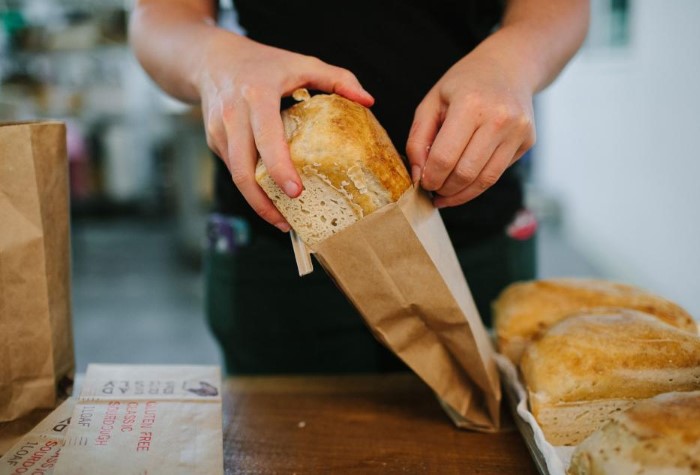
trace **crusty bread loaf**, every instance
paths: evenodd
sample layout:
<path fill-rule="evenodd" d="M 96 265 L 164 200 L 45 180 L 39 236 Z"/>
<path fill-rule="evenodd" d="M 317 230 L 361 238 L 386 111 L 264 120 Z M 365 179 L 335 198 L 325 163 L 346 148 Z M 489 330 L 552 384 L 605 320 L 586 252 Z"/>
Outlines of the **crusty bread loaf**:
<path fill-rule="evenodd" d="M 574 453 L 567 474 L 572 475 L 617 475 L 624 474 L 647 475 L 700 475 L 700 391 L 683 393 L 669 393 L 641 402 L 631 409 L 617 416 L 579 445 Z"/>
<path fill-rule="evenodd" d="M 394 202 L 410 187 L 411 182 L 405 166 L 385 131 L 367 108 L 339 96 L 333 94 L 308 97 L 281 113 L 292 160 L 302 179 L 304 190 L 298 198 L 292 200 L 275 184 L 260 159 L 256 171 L 256 180 L 306 244 L 312 246 L 389 203 Z"/>
<path fill-rule="evenodd" d="M 572 316 L 554 325 L 540 339 L 527 346 L 521 362 L 521 372 L 528 391 L 530 408 L 542 428 L 546 438 L 554 445 L 570 445 L 578 443 L 608 420 L 613 413 L 630 407 L 638 400 L 648 398 L 664 392 L 700 390 L 700 337 L 669 325 L 652 316 L 628 309 L 620 309 L 603 313 Z"/>
<path fill-rule="evenodd" d="M 524 282 L 513 284 L 504 290 L 493 305 L 496 333 L 500 352 L 517 364 L 526 346 L 535 338 L 553 324 L 572 314 L 597 308 L 618 307 L 634 309 L 653 315 L 674 326 L 697 334 L 697 327 L 692 317 L 679 306 L 665 299 L 632 286 L 600 280 L 567 278 Z"/>

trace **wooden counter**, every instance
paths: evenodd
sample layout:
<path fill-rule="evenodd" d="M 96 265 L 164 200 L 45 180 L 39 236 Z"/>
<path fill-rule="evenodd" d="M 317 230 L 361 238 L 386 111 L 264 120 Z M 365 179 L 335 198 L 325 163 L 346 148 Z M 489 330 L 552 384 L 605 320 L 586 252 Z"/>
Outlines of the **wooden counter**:
<path fill-rule="evenodd" d="M 225 385 L 224 404 L 224 460 L 227 474 L 243 473 L 266 474 L 280 473 L 315 474 L 329 473 L 476 474 L 537 474 L 536 469 L 518 432 L 514 431 L 496 434 L 487 434 L 463 431 L 454 428 L 429 389 L 411 374 L 333 377 L 242 377 L 229 379 Z"/>

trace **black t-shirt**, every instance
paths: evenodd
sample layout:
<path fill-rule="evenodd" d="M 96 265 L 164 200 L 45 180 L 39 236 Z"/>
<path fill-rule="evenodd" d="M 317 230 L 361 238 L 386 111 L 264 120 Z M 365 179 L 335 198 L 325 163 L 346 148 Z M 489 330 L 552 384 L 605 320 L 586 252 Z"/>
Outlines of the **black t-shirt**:
<path fill-rule="evenodd" d="M 501 4 L 498 0 L 367 0 L 337 3 L 315 0 L 236 0 L 235 5 L 240 23 L 250 38 L 262 43 L 317 57 L 328 63 L 351 70 L 376 100 L 372 110 L 386 130 L 400 153 L 405 154 L 405 145 L 416 107 L 439 78 L 457 61 L 484 39 L 498 22 L 502 13 Z M 516 170 L 511 169 L 490 189 L 470 203 L 441 211 L 455 245 L 466 244 L 503 230 L 522 204 L 522 189 Z M 222 162 L 217 159 L 216 201 L 219 212 L 248 216 L 252 226 L 260 232 L 284 236 L 255 215 L 232 183 L 228 172 Z"/>

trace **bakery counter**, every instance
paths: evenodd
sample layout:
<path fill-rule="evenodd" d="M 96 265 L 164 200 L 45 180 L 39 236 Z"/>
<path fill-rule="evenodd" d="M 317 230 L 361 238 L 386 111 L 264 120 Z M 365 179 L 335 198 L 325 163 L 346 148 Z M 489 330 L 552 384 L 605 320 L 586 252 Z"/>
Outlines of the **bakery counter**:
<path fill-rule="evenodd" d="M 536 470 L 519 433 L 514 431 L 492 434 L 456 430 L 442 410 L 431 392 L 414 374 L 342 376 L 238 377 L 228 379 L 225 385 L 223 409 L 224 417 L 224 461 L 227 474 L 246 473 L 368 473 L 513 474 L 537 474 Z"/>

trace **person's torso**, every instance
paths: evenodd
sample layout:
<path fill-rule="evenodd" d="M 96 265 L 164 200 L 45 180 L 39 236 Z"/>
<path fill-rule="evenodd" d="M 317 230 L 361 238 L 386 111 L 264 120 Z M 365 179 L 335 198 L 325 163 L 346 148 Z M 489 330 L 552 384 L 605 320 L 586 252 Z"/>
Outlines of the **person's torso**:
<path fill-rule="evenodd" d="M 501 16 L 501 2 L 494 0 L 367 0 L 334 4 L 314 0 L 235 0 L 235 6 L 240 24 L 250 38 L 262 43 L 317 57 L 325 62 L 351 70 L 376 100 L 372 111 L 387 131 L 399 152 L 404 154 L 406 141 L 416 108 L 428 91 L 451 66 L 475 47 L 494 27 Z M 522 194 L 519 181 L 513 172 L 508 172 L 493 188 L 469 204 L 441 211 L 454 240 L 465 240 L 502 230 L 522 204 Z M 219 211 L 249 217 L 252 226 L 262 232 L 279 233 L 256 217 L 235 188 L 225 167 L 217 159 L 217 207 Z"/>

